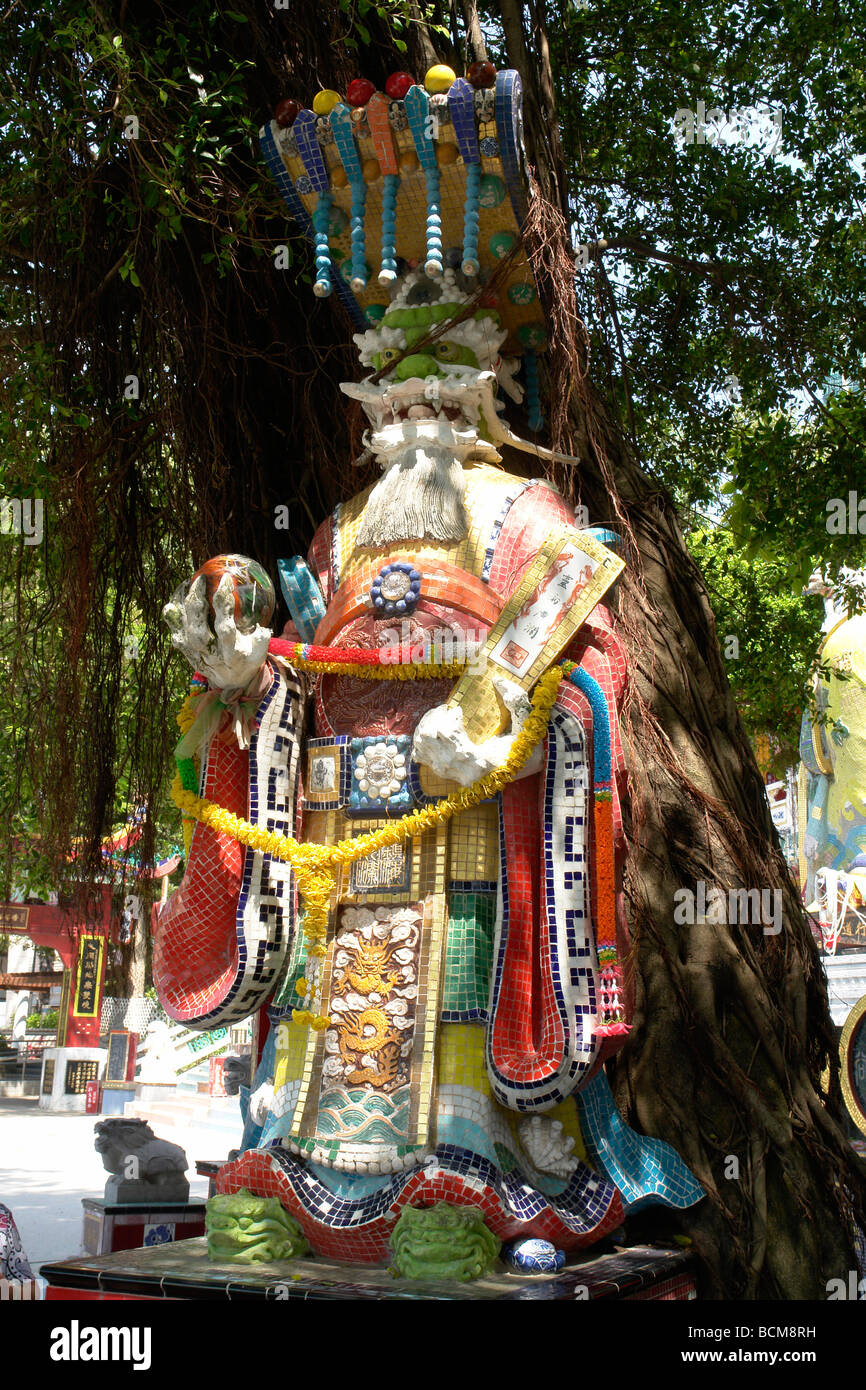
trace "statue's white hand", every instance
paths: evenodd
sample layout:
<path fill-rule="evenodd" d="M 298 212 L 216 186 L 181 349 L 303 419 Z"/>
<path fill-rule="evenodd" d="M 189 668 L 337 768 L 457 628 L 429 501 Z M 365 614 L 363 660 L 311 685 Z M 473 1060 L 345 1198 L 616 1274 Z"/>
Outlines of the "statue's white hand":
<path fill-rule="evenodd" d="M 173 646 L 182 653 L 194 668 L 206 676 L 211 688 L 245 690 L 252 684 L 264 665 L 271 633 L 270 629 L 258 626 L 249 633 L 241 632 L 236 626 L 234 614 L 235 597 L 231 577 L 224 574 L 215 592 L 213 603 L 214 614 L 213 631 L 210 626 L 210 610 L 207 597 L 205 576 L 200 575 L 184 597 L 179 591 L 164 607 L 163 616 L 170 630 Z"/>
<path fill-rule="evenodd" d="M 441 705 L 427 712 L 416 726 L 413 742 L 413 758 L 431 769 L 438 776 L 467 786 L 490 770 L 486 764 L 482 767 L 479 757 L 480 748 L 470 740 L 466 732 L 461 709 L 457 706 Z"/>
<path fill-rule="evenodd" d="M 274 1092 L 274 1084 L 266 1082 L 250 1095 L 249 1106 L 249 1116 L 254 1124 L 264 1126 L 273 1102 Z"/>
<path fill-rule="evenodd" d="M 466 732 L 461 707 L 444 705 L 436 707 L 423 716 L 416 728 L 413 741 L 413 758 L 428 767 L 437 775 L 465 786 L 469 785 L 504 763 L 531 708 L 531 702 L 520 686 L 504 677 L 494 677 L 494 684 L 511 716 L 511 731 L 476 745 Z M 540 741 L 515 780 L 525 777 L 539 770 L 542 764 L 543 748 Z"/>

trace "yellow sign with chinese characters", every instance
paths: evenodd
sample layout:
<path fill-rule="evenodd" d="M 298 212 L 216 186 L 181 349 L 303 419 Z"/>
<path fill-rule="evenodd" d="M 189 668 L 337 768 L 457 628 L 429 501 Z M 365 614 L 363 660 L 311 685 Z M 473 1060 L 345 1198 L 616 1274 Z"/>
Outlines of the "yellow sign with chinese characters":
<path fill-rule="evenodd" d="M 100 991 L 99 987 L 105 942 L 102 936 L 87 934 L 80 937 L 73 1008 L 72 1012 L 76 1017 L 87 1018 L 95 1017 L 100 1007 Z"/>

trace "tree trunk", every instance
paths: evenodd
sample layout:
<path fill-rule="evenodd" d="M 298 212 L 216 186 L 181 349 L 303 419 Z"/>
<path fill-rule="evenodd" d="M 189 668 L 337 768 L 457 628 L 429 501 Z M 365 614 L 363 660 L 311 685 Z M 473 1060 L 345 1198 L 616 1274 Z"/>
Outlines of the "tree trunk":
<path fill-rule="evenodd" d="M 571 500 L 587 506 L 592 523 L 608 524 L 623 534 L 630 554 L 620 591 L 619 618 L 630 659 L 631 680 L 622 722 L 631 786 L 625 895 L 633 948 L 626 971 L 636 1005 L 631 1038 L 613 1071 L 618 1100 L 639 1129 L 672 1143 L 707 1190 L 708 1198 L 680 1220 L 703 1264 L 705 1296 L 733 1298 L 825 1299 L 828 1281 L 856 1269 L 853 1221 L 863 1222 L 866 1170 L 844 1135 L 836 1046 L 823 971 L 802 903 L 779 848 L 757 764 L 730 692 L 705 582 L 686 550 L 670 496 L 644 474 L 588 379 L 585 337 L 576 312 L 565 171 L 560 166 L 542 0 L 530 6 L 537 48 L 531 55 L 516 0 L 502 5 L 510 60 L 521 70 L 529 112 L 541 112 L 541 125 L 526 124 L 527 157 L 544 196 L 526 231 L 552 332 L 549 368 L 553 444 L 581 457 L 580 469 L 556 477 Z M 713 888 L 762 890 L 783 908 L 779 932 L 765 933 L 763 923 L 674 922 L 675 893 Z M 821 1077 L 829 1067 L 829 1097 L 821 1093 Z"/>
<path fill-rule="evenodd" d="M 632 1039 L 615 1071 L 620 1100 L 642 1130 L 672 1142 L 707 1189 L 710 1199 L 685 1215 L 683 1224 L 703 1262 L 711 1295 L 732 1298 L 827 1298 L 827 1281 L 854 1270 L 852 1198 L 862 1219 L 863 1170 L 842 1129 L 837 1056 L 823 971 L 802 904 L 779 849 L 757 764 L 730 693 L 706 588 L 683 543 L 670 499 L 645 478 L 609 428 L 605 435 L 622 507 L 640 556 L 622 587 L 621 618 L 630 652 L 632 684 L 623 726 L 631 783 L 626 894 L 634 947 L 635 1012 Z M 674 893 L 711 886 L 779 891 L 784 912 L 777 934 L 758 923 L 676 925 Z M 597 471 L 582 475 L 582 497 L 592 517 L 623 525 Z M 832 1083 L 829 1103 L 820 1092 L 820 1077 L 830 1063 Z"/>
<path fill-rule="evenodd" d="M 144 995 L 147 982 L 148 928 L 148 910 L 146 902 L 142 902 L 139 912 L 134 916 L 131 925 L 131 957 L 129 971 L 129 979 L 130 997 L 136 998 Z"/>

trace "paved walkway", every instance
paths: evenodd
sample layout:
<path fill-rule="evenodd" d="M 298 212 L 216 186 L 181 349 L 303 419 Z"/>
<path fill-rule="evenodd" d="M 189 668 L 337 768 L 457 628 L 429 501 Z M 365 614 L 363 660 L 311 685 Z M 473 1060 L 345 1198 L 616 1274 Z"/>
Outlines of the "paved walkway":
<path fill-rule="evenodd" d="M 41 1111 L 35 1098 L 17 1099 L 0 1099 L 0 1200 L 11 1209 L 26 1254 L 35 1272 L 44 1261 L 66 1258 L 81 1253 L 82 1213 L 81 1198 L 103 1196 L 106 1174 L 93 1147 L 93 1128 L 99 1117 Z M 188 1155 L 191 1197 L 204 1198 L 207 1194 L 207 1180 L 195 1175 L 195 1159 L 225 1157 L 224 1153 L 214 1153 L 214 1139 L 193 1129 L 173 1129 L 162 1125 L 156 1131 L 160 1137 L 182 1145 Z"/>

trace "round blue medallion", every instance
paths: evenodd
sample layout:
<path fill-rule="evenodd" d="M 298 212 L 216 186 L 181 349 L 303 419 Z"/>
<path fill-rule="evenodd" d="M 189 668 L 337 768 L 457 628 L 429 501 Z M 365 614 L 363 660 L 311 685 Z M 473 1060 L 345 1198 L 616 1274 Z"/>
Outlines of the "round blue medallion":
<path fill-rule="evenodd" d="M 410 613 L 415 609 L 420 595 L 422 577 L 419 571 L 406 562 L 392 562 L 382 568 L 371 586 L 370 600 L 378 616 L 389 617 L 397 614 L 404 615 Z"/>

